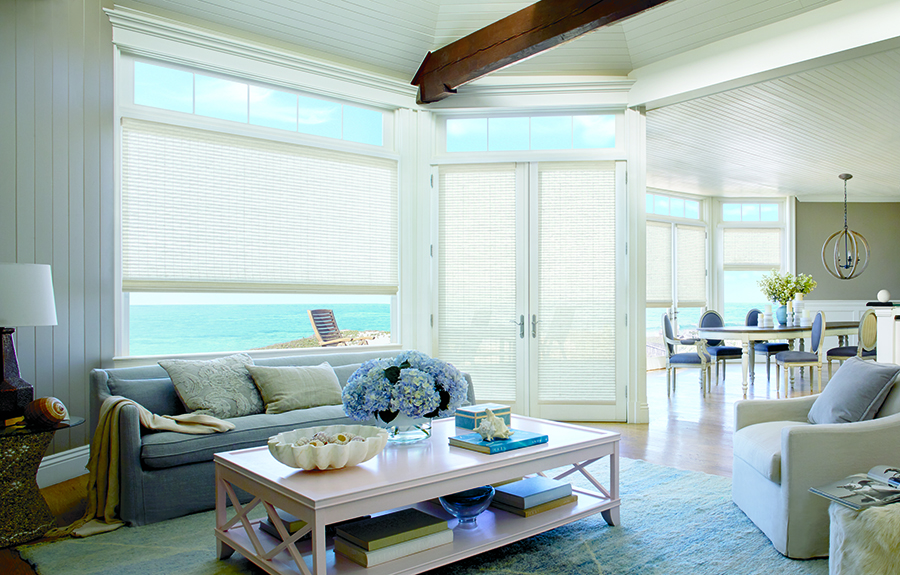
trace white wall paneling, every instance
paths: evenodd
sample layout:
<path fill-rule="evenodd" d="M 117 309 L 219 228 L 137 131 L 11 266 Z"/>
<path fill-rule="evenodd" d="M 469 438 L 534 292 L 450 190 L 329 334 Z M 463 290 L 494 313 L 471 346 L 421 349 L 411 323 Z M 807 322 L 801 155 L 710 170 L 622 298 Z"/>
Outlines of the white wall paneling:
<path fill-rule="evenodd" d="M 72 415 L 87 416 L 89 409 L 88 373 L 112 355 L 112 196 L 113 192 L 112 65 L 111 27 L 101 8 L 112 3 L 105 0 L 0 1 L 0 76 L 14 81 L 0 82 L 0 170 L 5 176 L 0 183 L 0 261 L 51 264 L 58 317 L 57 327 L 18 328 L 16 341 L 21 375 L 35 386 L 35 397 L 54 396 L 64 402 Z M 88 444 L 91 430 L 85 425 L 57 433 L 49 451 L 55 453 Z"/>

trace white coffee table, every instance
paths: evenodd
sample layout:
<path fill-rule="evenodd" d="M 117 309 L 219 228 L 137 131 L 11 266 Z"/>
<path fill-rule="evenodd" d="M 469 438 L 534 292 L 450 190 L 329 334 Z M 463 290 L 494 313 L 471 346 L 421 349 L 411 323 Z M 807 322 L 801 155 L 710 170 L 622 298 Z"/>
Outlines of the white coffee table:
<path fill-rule="evenodd" d="M 453 419 L 435 420 L 431 439 L 407 446 L 388 445 L 378 456 L 357 466 L 338 470 L 308 472 L 288 467 L 275 460 L 264 447 L 215 454 L 217 555 L 222 560 L 236 551 L 269 573 L 398 575 L 420 573 L 601 512 L 608 525 L 619 525 L 619 433 L 513 415 L 511 428 L 548 434 L 549 443 L 491 455 L 449 446 L 447 437 L 467 431 L 455 427 Z M 333 551 L 324 531 L 327 524 L 404 507 L 413 506 L 456 523 L 433 499 L 443 495 L 565 466 L 566 471 L 554 477 L 563 478 L 580 471 L 598 491 L 574 488 L 578 502 L 526 518 L 491 508 L 478 517 L 476 530 L 455 529 L 454 542 L 366 569 Z M 292 535 L 282 532 L 283 542 L 258 529 L 259 520 L 249 520 L 247 513 L 262 502 L 271 518 L 276 506 L 307 522 L 308 526 Z M 583 467 L 608 455 L 610 470 L 608 488 L 588 473 Z M 242 506 L 235 495 L 234 486 L 255 495 L 251 502 Z M 226 506 L 230 500 L 237 514 L 227 521 Z M 292 544 L 311 530 L 311 540 Z"/>

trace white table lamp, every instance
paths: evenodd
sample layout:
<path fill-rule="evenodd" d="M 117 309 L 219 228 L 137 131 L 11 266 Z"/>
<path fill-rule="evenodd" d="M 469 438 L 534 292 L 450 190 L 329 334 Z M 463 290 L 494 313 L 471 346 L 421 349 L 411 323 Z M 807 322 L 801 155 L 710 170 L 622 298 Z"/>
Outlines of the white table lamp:
<path fill-rule="evenodd" d="M 23 415 L 25 407 L 34 399 L 34 388 L 20 377 L 12 335 L 15 327 L 46 326 L 57 325 L 57 320 L 50 265 L 37 264 L 0 263 L 0 349 L 0 373 L 2 377 L 0 384 L 0 428 L 7 420 Z"/>

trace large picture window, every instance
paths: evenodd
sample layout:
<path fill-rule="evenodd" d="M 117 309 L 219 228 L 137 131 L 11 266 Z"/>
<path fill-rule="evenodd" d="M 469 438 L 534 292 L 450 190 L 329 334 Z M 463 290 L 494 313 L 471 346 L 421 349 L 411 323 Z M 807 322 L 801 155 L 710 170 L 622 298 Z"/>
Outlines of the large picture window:
<path fill-rule="evenodd" d="M 163 123 L 123 118 L 121 134 L 121 263 L 125 333 L 119 352 L 128 355 L 163 355 L 316 345 L 306 310 L 324 307 L 334 310 L 339 329 L 374 335 L 377 342 L 390 343 L 393 304 L 398 292 L 398 163 L 395 159 L 332 150 Z"/>

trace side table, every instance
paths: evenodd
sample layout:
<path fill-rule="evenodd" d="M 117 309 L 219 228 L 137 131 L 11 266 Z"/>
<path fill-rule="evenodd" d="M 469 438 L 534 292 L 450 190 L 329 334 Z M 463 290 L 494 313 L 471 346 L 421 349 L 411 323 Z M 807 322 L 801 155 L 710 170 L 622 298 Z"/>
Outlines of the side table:
<path fill-rule="evenodd" d="M 20 544 L 42 536 L 55 525 L 55 519 L 39 490 L 36 480 L 38 467 L 56 430 L 77 426 L 84 422 L 84 418 L 73 417 L 50 427 L 33 427 L 26 425 L 15 425 L 0 429 L 0 548 Z"/>

